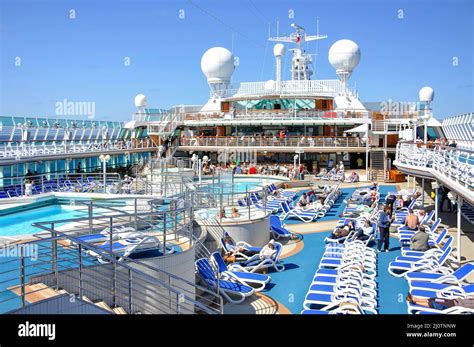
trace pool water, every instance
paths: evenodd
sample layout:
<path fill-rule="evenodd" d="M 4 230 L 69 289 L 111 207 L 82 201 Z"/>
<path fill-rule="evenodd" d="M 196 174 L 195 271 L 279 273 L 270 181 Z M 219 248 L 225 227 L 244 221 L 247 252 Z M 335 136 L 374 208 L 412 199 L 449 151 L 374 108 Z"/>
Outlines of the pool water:
<path fill-rule="evenodd" d="M 0 236 L 30 235 L 41 231 L 41 229 L 32 226 L 32 223 L 37 222 L 51 221 L 63 219 L 70 219 L 84 217 L 84 210 L 81 211 L 68 208 L 67 206 L 56 204 L 46 206 L 37 208 L 30 210 L 23 211 L 10 214 L 0 217 Z"/>
<path fill-rule="evenodd" d="M 268 179 L 262 178 L 262 179 L 250 177 L 249 178 L 243 177 L 234 178 L 233 185 L 231 179 L 221 179 L 221 185 L 215 184 L 213 187 L 212 180 L 208 179 L 203 179 L 203 182 L 209 181 L 209 185 L 202 189 L 207 189 L 216 193 L 220 192 L 220 189 L 222 189 L 223 193 L 244 193 L 247 191 L 255 190 L 272 183 L 279 183 L 284 182 L 283 180 L 273 179 Z M 214 182 L 217 183 L 217 180 Z"/>

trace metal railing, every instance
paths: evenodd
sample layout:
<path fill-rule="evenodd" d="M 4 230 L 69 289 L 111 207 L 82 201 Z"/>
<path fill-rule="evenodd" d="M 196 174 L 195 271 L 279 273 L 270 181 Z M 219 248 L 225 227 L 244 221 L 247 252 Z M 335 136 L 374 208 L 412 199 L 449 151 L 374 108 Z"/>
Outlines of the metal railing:
<path fill-rule="evenodd" d="M 426 146 L 422 144 L 410 142 L 398 142 L 397 147 L 395 165 L 399 164 L 408 166 L 433 172 L 453 183 L 456 183 L 467 190 L 466 193 L 474 194 L 474 151 L 430 143 Z"/>
<path fill-rule="evenodd" d="M 146 149 L 157 149 L 151 141 L 137 141 L 115 142 L 106 141 L 102 142 L 80 144 L 82 143 L 64 141 L 60 144 L 46 144 L 44 141 L 41 145 L 25 142 L 19 142 L 4 144 L 0 148 L 0 164 L 2 160 L 21 159 L 25 158 L 77 154 L 95 152 L 101 152 Z"/>
<path fill-rule="evenodd" d="M 194 147 L 205 147 L 209 146 L 214 147 L 301 147 L 305 148 L 318 147 L 356 147 L 365 148 L 365 142 L 357 137 L 322 137 L 316 136 L 317 137 L 292 136 L 283 138 L 271 137 L 233 136 L 219 137 L 213 136 L 211 137 L 181 137 L 179 140 L 179 146 Z"/>
<path fill-rule="evenodd" d="M 0 254 L 14 254 L 14 256 L 0 258 L 0 310 L 3 312 L 27 306 L 29 302 L 65 293 L 82 300 L 105 303 L 109 308 L 120 308 L 128 314 L 146 313 L 165 314 L 222 313 L 222 298 L 214 292 L 195 284 L 193 267 L 189 276 L 192 280 L 183 278 L 155 266 L 143 259 L 133 259 L 129 257 L 120 257 L 107 247 L 100 247 L 79 238 L 85 235 L 96 235 L 101 232 L 110 244 L 125 237 L 125 228 L 131 228 L 145 238 L 156 238 L 160 243 L 161 257 L 172 257 L 171 250 L 178 247 L 182 250 L 177 253 L 189 260 L 183 265 L 189 270 L 188 266 L 194 262 L 194 253 L 187 253 L 194 249 L 194 241 L 200 235 L 194 235 L 192 227 L 193 221 L 192 207 L 183 200 L 173 199 L 165 201 L 148 198 L 135 198 L 127 201 L 126 207 L 115 208 L 111 201 L 89 202 L 89 217 L 34 223 L 42 232 L 35 235 L 38 239 L 28 243 L 4 245 L 0 249 Z M 68 307 L 62 307 L 62 312 L 67 312 Z"/>
<path fill-rule="evenodd" d="M 40 175 L 30 175 L 4 178 L 2 179 L 3 185 L 0 189 L 1 197 L 6 198 L 22 197 L 35 195 L 43 193 L 54 192 L 97 193 L 123 193 L 121 174 L 113 172 L 101 173 L 78 173 L 56 172 Z"/>
<path fill-rule="evenodd" d="M 223 97 L 261 96 L 268 95 L 273 95 L 277 94 L 283 96 L 287 95 L 291 96 L 298 95 L 314 95 L 334 97 L 345 93 L 356 96 L 357 92 L 356 90 L 347 88 L 338 80 L 290 80 L 288 81 L 281 81 L 281 83 L 278 87 L 278 90 L 273 88 L 268 89 L 267 82 L 243 82 L 238 85 L 229 87 L 224 93 Z"/>

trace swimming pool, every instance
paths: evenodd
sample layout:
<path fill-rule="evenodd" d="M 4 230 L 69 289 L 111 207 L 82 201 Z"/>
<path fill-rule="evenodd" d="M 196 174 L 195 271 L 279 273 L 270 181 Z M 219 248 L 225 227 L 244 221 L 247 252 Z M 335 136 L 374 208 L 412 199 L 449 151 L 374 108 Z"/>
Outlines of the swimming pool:
<path fill-rule="evenodd" d="M 0 237 L 3 236 L 31 235 L 40 232 L 41 230 L 32 226 L 32 223 L 39 222 L 70 219 L 84 217 L 85 215 L 84 209 L 78 210 L 66 205 L 54 204 L 49 205 L 24 211 L 13 213 L 0 217 Z M 58 224 L 59 227 L 62 224 Z"/>
<path fill-rule="evenodd" d="M 209 178 L 203 178 L 202 181 L 209 184 L 202 188 L 215 192 L 216 193 L 220 192 L 221 188 L 223 193 L 244 193 L 248 191 L 254 190 L 273 183 L 277 184 L 288 181 L 286 179 L 274 177 L 250 176 L 236 176 L 233 181 L 230 177 L 223 178 L 214 181 L 215 185 L 212 185 L 213 181 Z M 220 185 L 216 184 L 220 182 Z"/>

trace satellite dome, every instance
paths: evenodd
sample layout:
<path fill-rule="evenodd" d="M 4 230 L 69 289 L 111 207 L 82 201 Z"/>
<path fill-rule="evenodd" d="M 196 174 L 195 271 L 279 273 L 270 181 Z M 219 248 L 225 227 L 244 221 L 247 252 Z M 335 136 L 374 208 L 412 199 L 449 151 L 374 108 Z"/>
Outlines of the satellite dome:
<path fill-rule="evenodd" d="M 275 57 L 280 57 L 284 55 L 285 53 L 285 48 L 284 44 L 280 43 L 278 43 L 274 45 L 273 52 Z"/>
<path fill-rule="evenodd" d="M 146 96 L 142 94 L 137 94 L 139 95 L 136 95 L 134 100 L 135 104 L 135 107 L 140 108 L 144 107 L 143 108 L 147 107 L 147 101 Z"/>
<path fill-rule="evenodd" d="M 275 89 L 275 81 L 273 80 L 268 80 L 266 83 L 265 81 L 264 90 L 269 91 L 271 91 Z"/>
<path fill-rule="evenodd" d="M 353 70 L 358 64 L 360 60 L 360 55 L 361 55 L 359 46 L 354 42 L 350 40 L 344 39 L 336 42 L 331 46 L 329 50 L 328 57 L 330 63 L 336 70 L 340 70 L 348 72 L 352 72 Z"/>
<path fill-rule="evenodd" d="M 434 96 L 434 91 L 431 87 L 427 86 L 424 87 L 419 90 L 419 100 L 422 102 L 430 102 L 433 100 Z"/>
<path fill-rule="evenodd" d="M 209 83 L 224 83 L 230 81 L 230 78 L 235 68 L 234 63 L 234 57 L 232 53 L 227 49 L 222 47 L 215 47 L 206 51 L 203 55 L 201 59 L 201 68 Z"/>

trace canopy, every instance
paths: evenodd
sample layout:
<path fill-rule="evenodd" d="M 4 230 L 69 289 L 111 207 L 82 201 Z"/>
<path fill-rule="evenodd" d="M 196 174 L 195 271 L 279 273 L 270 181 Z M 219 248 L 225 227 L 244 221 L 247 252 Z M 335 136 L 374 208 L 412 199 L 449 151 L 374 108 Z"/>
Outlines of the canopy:
<path fill-rule="evenodd" d="M 368 123 L 364 123 L 364 124 L 358 126 L 354 128 L 343 131 L 346 133 L 366 133 L 368 130 Z"/>
<path fill-rule="evenodd" d="M 427 124 L 428 126 L 435 127 L 441 127 L 442 125 L 438 120 L 432 117 L 428 120 Z"/>

